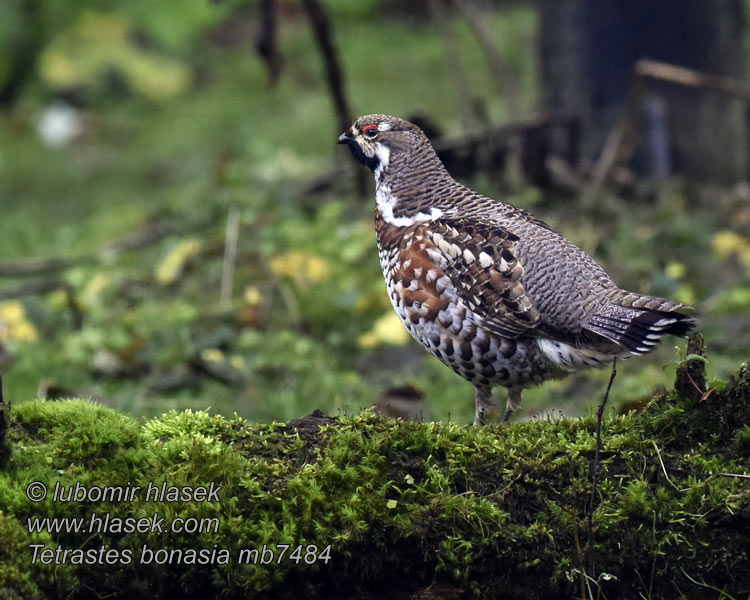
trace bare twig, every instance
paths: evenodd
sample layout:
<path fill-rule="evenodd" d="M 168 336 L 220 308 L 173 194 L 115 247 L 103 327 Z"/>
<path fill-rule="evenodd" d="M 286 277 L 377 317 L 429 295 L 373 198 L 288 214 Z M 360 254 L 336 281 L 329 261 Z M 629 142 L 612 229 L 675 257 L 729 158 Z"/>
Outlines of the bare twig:
<path fill-rule="evenodd" d="M 573 117 L 567 113 L 549 113 L 541 117 L 531 120 L 518 121 L 495 126 L 483 126 L 479 131 L 467 132 L 457 136 L 445 136 L 432 141 L 434 148 L 438 153 L 448 150 L 456 150 L 491 141 L 496 144 L 500 141 L 504 141 L 511 137 L 521 135 L 530 129 L 546 127 L 547 128 L 569 128 Z"/>
<path fill-rule="evenodd" d="M 51 258 L 37 257 L 5 262 L 0 264 L 0 277 L 15 277 L 32 275 L 39 275 L 54 272 L 62 271 L 73 266 L 89 264 L 94 264 L 97 260 L 94 255 L 80 255 L 78 256 L 63 258 Z"/>
<path fill-rule="evenodd" d="M 641 59 L 635 63 L 630 91 L 626 105 L 620 118 L 608 134 L 593 174 L 592 180 L 586 192 L 586 197 L 590 198 L 597 193 L 614 167 L 619 163 L 625 162 L 629 159 L 637 144 L 637 132 L 641 104 L 649 79 L 716 92 L 750 101 L 750 85 L 731 77 L 709 74 L 679 66 L 649 59 Z"/>
<path fill-rule="evenodd" d="M 720 472 L 709 475 L 711 476 L 703 483 L 706 483 L 715 477 L 727 477 L 731 478 L 750 479 L 750 475 L 746 474 L 740 474 L 732 473 Z"/>
<path fill-rule="evenodd" d="M 493 35 L 488 31 L 486 17 L 476 3 L 466 0 L 451 0 L 457 9 L 461 12 L 473 32 L 493 74 L 494 80 L 500 93 L 506 101 L 508 120 L 513 121 L 520 118 L 521 110 L 518 94 L 520 87 L 517 77 L 493 41 Z"/>
<path fill-rule="evenodd" d="M 715 586 L 708 584 L 703 581 L 698 581 L 692 577 L 681 567 L 679 568 L 685 576 L 693 583 L 700 586 L 719 593 L 719 598 L 720 600 L 725 598 L 729 600 L 734 600 L 733 596 L 730 595 L 723 590 Z"/>
<path fill-rule="evenodd" d="M 69 290 L 69 285 L 65 281 L 58 279 L 48 280 L 34 281 L 9 288 L 0 289 L 0 300 L 4 299 L 45 294 L 59 290 Z"/>
<path fill-rule="evenodd" d="M 458 135 L 437 137 L 431 140 L 433 146 L 440 157 L 445 160 L 446 156 L 452 153 L 487 154 L 507 148 L 516 139 L 526 137 L 530 130 L 546 129 L 549 136 L 560 130 L 571 138 L 570 145 L 566 159 L 569 164 L 573 165 L 577 154 L 577 133 L 578 121 L 574 115 L 561 113 L 549 113 L 536 119 L 498 125 L 482 125 L 479 129 L 462 133 Z M 326 172 L 300 184 L 301 195 L 308 196 L 339 188 L 352 172 L 365 172 L 361 169 L 356 169 L 346 161 L 343 165 L 337 165 Z M 503 167 L 502 158 L 490 165 L 494 169 Z M 473 166 L 476 171 L 482 166 L 478 162 Z M 549 172 L 559 171 L 553 167 Z M 551 157 L 547 157 L 548 165 Z M 579 184 L 572 184 L 577 188 Z"/>
<path fill-rule="evenodd" d="M 454 80 L 453 90 L 456 97 L 456 108 L 464 130 L 477 126 L 476 116 L 472 109 L 473 103 L 469 93 L 470 87 L 464 66 L 461 61 L 458 41 L 451 20 L 448 16 L 444 0 L 428 0 L 427 7 L 444 43 L 446 60 Z"/>
<path fill-rule="evenodd" d="M 222 309 L 227 309 L 231 301 L 234 279 L 238 237 L 240 218 L 240 209 L 233 205 L 229 210 L 227 219 L 221 287 L 220 296 L 220 305 Z"/>
<path fill-rule="evenodd" d="M 255 46 L 256 50 L 267 66 L 269 84 L 272 88 L 277 82 L 281 71 L 282 61 L 282 57 L 278 49 L 276 4 L 275 0 L 261 0 L 260 4 L 261 18 L 261 26 L 255 41 Z"/>
<path fill-rule="evenodd" d="M 680 491 L 684 491 L 677 487 L 671 480 L 667 472 L 659 450 L 656 442 L 652 440 L 652 443 L 656 451 L 662 470 L 667 481 L 675 490 Z"/>
<path fill-rule="evenodd" d="M 75 266 L 92 265 L 98 264 L 107 259 L 126 251 L 142 249 L 152 246 L 173 235 L 182 235 L 197 230 L 203 230 L 217 221 L 221 213 L 213 211 L 207 215 L 202 215 L 194 220 L 179 226 L 167 221 L 159 221 L 133 231 L 118 239 L 103 245 L 97 252 L 64 258 L 56 258 L 36 257 L 0 263 L 0 277 L 20 277 L 33 276 L 62 271 Z"/>
<path fill-rule="evenodd" d="M 6 47 L 13 49 L 7 54 L 3 80 L 0 84 L 0 109 L 9 111 L 14 107 L 28 83 L 32 80 L 37 70 L 37 63 L 45 47 L 44 28 L 37 25 L 44 20 L 44 3 L 35 1 L 27 0 L 14 5 L 14 10 L 20 18 L 14 31 L 15 35 L 11 39 L 11 45 Z"/>
<path fill-rule="evenodd" d="M 320 0 L 302 0 L 303 5 L 307 12 L 319 47 L 324 60 L 328 86 L 330 91 L 337 117 L 338 134 L 348 129 L 353 119 L 344 88 L 343 75 L 333 39 L 332 26 L 329 16 Z M 355 173 L 360 194 L 364 196 L 367 188 L 366 181 L 366 173 L 359 168 Z"/>
<path fill-rule="evenodd" d="M 585 560 L 578 533 L 578 520 L 576 519 L 575 525 L 573 528 L 573 533 L 576 551 L 579 563 L 579 583 L 581 591 L 581 600 L 586 600 L 586 590 L 588 586 L 585 575 Z M 573 467 L 573 461 L 569 457 L 569 470 L 571 482 L 574 481 L 575 475 Z M 575 490 L 575 486 L 571 485 L 572 505 L 577 506 L 577 500 Z"/>
<path fill-rule="evenodd" d="M 600 156 L 595 166 L 590 183 L 585 192 L 585 199 L 591 199 L 599 190 L 616 164 L 625 160 L 623 156 L 630 154 L 636 143 L 635 138 L 638 127 L 638 121 L 640 117 L 639 109 L 645 86 L 642 78 L 634 73 L 625 109 L 619 119 L 607 136 Z"/>
<path fill-rule="evenodd" d="M 324 60 L 328 85 L 336 112 L 339 130 L 343 131 L 349 127 L 352 120 L 352 116 L 344 89 L 343 76 L 333 39 L 332 28 L 329 16 L 320 0 L 302 0 L 303 5 L 307 12 L 310 19 L 314 34 Z"/>
<path fill-rule="evenodd" d="M 100 253 L 118 254 L 124 251 L 145 248 L 154 245 L 169 236 L 180 232 L 173 222 L 162 220 L 150 223 L 115 240 L 106 244 L 101 248 Z"/>
<path fill-rule="evenodd" d="M 734 78 L 706 73 L 676 65 L 648 59 L 640 59 L 633 69 L 638 76 L 667 82 L 685 86 L 705 89 L 728 95 L 735 96 L 742 99 L 750 101 L 750 85 Z"/>
<path fill-rule="evenodd" d="M 683 488 L 678 488 L 671 480 L 667 472 L 656 442 L 652 440 L 652 444 L 656 450 L 660 465 L 667 481 L 676 491 L 683 493 L 689 490 L 689 487 Z M 726 477 L 731 478 L 746 479 L 750 480 L 750 475 L 746 474 L 720 472 L 709 475 L 702 483 L 703 486 L 708 483 L 713 479 L 717 477 Z"/>
<path fill-rule="evenodd" d="M 3 387 L 2 374 L 0 374 L 0 444 L 2 444 L 5 439 L 7 432 L 8 427 L 8 423 L 6 419 L 6 413 L 3 392 Z"/>
<path fill-rule="evenodd" d="M 614 356 L 612 363 L 612 368 L 609 380 L 604 397 L 598 408 L 597 414 L 596 444 L 594 461 L 592 467 L 592 488 L 588 510 L 588 550 L 590 565 L 590 572 L 592 576 L 595 571 L 593 547 L 594 538 L 593 531 L 593 520 L 594 506 L 597 490 L 600 465 L 600 454 L 602 446 L 601 430 L 604 412 L 612 385 L 616 375 L 616 364 L 617 360 Z"/>

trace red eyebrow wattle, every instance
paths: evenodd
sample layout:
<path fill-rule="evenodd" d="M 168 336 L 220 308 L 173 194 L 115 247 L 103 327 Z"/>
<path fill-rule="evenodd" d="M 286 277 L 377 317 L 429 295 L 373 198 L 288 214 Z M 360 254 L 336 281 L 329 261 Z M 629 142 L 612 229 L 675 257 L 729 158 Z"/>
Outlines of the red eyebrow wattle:
<path fill-rule="evenodd" d="M 376 130 L 377 132 L 378 128 L 377 125 L 373 124 L 367 124 L 369 125 L 365 125 L 362 130 L 363 132 L 367 132 L 372 130 Z"/>

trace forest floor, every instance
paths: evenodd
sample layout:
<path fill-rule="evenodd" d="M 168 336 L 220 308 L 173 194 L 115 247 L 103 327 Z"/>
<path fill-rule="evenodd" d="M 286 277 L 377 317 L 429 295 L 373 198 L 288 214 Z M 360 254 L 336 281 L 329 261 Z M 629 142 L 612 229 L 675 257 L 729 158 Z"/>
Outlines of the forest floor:
<path fill-rule="evenodd" d="M 286 421 L 320 407 L 329 414 L 356 414 L 394 386 L 410 385 L 424 393 L 431 414 L 438 420 L 468 423 L 473 415 L 472 388 L 411 342 L 390 308 L 379 266 L 372 227 L 372 181 L 364 198 L 356 192 L 355 167 L 346 149 L 334 145 L 337 134 L 310 28 L 297 12 L 286 15 L 282 31 L 286 67 L 274 88 L 247 38 L 233 39 L 224 22 L 189 1 L 182 21 L 173 24 L 153 13 L 126 12 L 83 15 L 51 42 L 42 60 L 40 90 L 25 97 L 11 115 L 0 115 L 0 194 L 3 211 L 0 260 L 0 361 L 7 397 L 17 403 L 38 397 L 87 397 L 137 416 L 155 416 L 171 408 L 207 408 L 259 422 Z M 710 351 L 709 377 L 721 382 L 750 356 L 750 208 L 747 189 L 697 186 L 681 180 L 633 185 L 626 195 L 606 188 L 584 205 L 579 198 L 538 189 L 503 172 L 480 171 L 464 182 L 480 191 L 528 209 L 594 256 L 623 288 L 677 299 L 694 307 Z M 461 133 L 451 75 L 436 31 L 410 19 L 387 19 L 370 4 L 332 3 L 338 41 L 354 111 L 428 116 L 449 134 Z M 521 84 L 516 94 L 525 119 L 534 115 L 537 68 L 534 57 L 536 23 L 533 11 L 523 5 L 494 15 L 489 22 Z M 655 354 L 620 364 L 611 404 L 624 410 L 669 384 L 671 367 L 684 359 L 684 341 L 669 338 Z M 575 416 L 590 411 L 606 385 L 608 371 L 582 374 L 528 391 L 522 416 L 563 413 Z M 84 92 L 80 136 L 63 148 L 44 145 L 37 125 L 56 81 L 70 72 Z M 494 124 L 508 119 L 507 106 L 486 74 L 486 64 L 466 26 L 455 27 L 471 88 Z M 107 44 L 118 76 L 104 84 L 76 47 L 108 30 Z M 237 217 L 238 242 L 230 295 L 222 299 L 227 221 Z M 69 261 L 33 275 L 9 276 L 3 267 L 25 265 L 28 258 Z M 135 46 L 126 31 L 144 32 L 162 44 Z M 333 185 L 316 191 L 314 181 L 331 172 Z M 157 64 L 161 77 L 147 76 Z"/>

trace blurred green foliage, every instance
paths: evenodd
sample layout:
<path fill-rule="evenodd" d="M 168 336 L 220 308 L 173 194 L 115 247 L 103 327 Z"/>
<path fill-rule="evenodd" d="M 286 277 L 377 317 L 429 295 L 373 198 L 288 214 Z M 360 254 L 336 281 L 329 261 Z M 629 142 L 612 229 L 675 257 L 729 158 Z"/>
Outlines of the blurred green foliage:
<path fill-rule="evenodd" d="M 61 283 L 57 292 L 21 296 L 21 303 L 0 305 L 0 319 L 15 320 L 0 337 L 11 358 L 3 370 L 7 396 L 17 402 L 35 397 L 40 384 L 54 394 L 91 396 L 140 415 L 158 415 L 168 408 L 212 408 L 260 421 L 285 420 L 318 409 L 353 412 L 371 404 L 388 386 L 409 382 L 424 390 L 435 418 L 469 422 L 472 412 L 471 387 L 410 342 L 406 347 L 385 344 L 390 311 L 371 230 L 372 200 L 357 197 L 350 155 L 334 143 L 338 134 L 317 49 L 301 3 L 290 0 L 279 3 L 279 41 L 285 64 L 278 85 L 269 88 L 265 67 L 252 48 L 259 21 L 256 2 L 190 0 L 154 3 L 145 0 L 42 2 L 12 0 L 0 4 L 0 87 L 12 69 L 18 47 L 38 41 L 38 57 L 32 77 L 13 109 L 0 114 L 0 259 L 91 256 L 95 259 L 44 277 Z M 708 342 L 711 374 L 723 378 L 750 354 L 750 265 L 748 239 L 750 215 L 744 190 L 694 190 L 678 182 L 638 191 L 631 199 L 604 192 L 588 206 L 527 187 L 513 187 L 495 175 L 467 183 L 530 209 L 602 261 L 619 284 L 639 291 L 675 297 L 698 308 Z M 450 133 L 460 132 L 458 101 L 441 36 L 432 23 L 390 2 L 328 1 L 353 110 L 357 113 L 426 114 Z M 521 4 L 490 13 L 487 22 L 522 86 L 515 93 L 528 117 L 534 114 L 537 84 L 536 16 L 533 7 Z M 454 26 L 472 96 L 482 102 L 492 123 L 507 119 L 507 96 L 500 96 L 468 25 L 456 18 Z M 593 372 L 531 390 L 526 400 L 529 411 L 555 406 L 574 413 L 585 410 L 601 393 L 609 373 Z M 656 356 L 624 363 L 612 395 L 616 402 L 644 396 L 671 377 L 661 369 L 676 353 L 668 341 Z M 70 141 L 56 147 L 43 143 L 39 133 L 42 116 L 61 99 L 77 105 L 78 131 Z M 220 304 L 226 216 L 230 206 L 240 209 L 240 230 L 233 298 Z M 103 248 L 114 239 L 166 226 L 174 233 L 142 248 L 118 253 Z M 335 167 L 343 168 L 333 188 L 312 194 L 311 183 Z M 0 290 L 25 284 L 25 279 L 4 278 Z"/>

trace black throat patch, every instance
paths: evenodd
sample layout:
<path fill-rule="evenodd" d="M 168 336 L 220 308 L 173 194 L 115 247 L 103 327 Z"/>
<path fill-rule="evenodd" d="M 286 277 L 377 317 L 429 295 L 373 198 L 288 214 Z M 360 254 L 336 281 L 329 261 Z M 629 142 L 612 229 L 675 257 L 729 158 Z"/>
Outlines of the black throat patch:
<path fill-rule="evenodd" d="M 362 163 L 370 168 L 374 171 L 380 165 L 380 161 L 377 155 L 373 157 L 368 157 L 363 151 L 360 145 L 354 140 L 347 140 L 348 145 L 352 155 Z"/>

